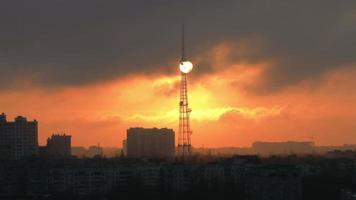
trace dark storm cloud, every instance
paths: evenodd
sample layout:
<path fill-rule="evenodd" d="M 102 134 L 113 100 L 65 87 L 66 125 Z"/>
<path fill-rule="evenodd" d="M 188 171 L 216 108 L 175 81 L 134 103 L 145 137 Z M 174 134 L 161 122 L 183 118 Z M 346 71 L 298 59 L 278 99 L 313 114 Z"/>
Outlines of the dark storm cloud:
<path fill-rule="evenodd" d="M 3 89 L 17 83 L 27 82 L 47 87 L 86 84 L 111 79 L 130 74 L 159 73 L 174 73 L 175 69 L 169 68 L 174 60 L 179 60 L 180 48 L 180 25 L 183 19 L 187 25 L 189 57 L 196 57 L 221 41 L 228 41 L 238 46 L 238 41 L 255 35 L 264 41 L 264 45 L 260 47 L 256 43 L 257 50 L 240 57 L 238 52 L 230 54 L 231 62 L 254 62 L 267 59 L 274 61 L 274 65 L 266 72 L 263 86 L 255 86 L 251 89 L 258 91 L 272 91 L 308 78 L 314 77 L 334 68 L 355 63 L 356 41 L 356 1 L 330 1 L 326 0 L 314 1 L 307 0 L 295 1 L 220 1 L 213 0 L 189 1 L 143 0 L 139 1 L 101 0 L 21 0 L 2 0 L 0 6 L 0 84 Z M 195 72 L 199 74 L 213 70 L 207 56 L 202 63 L 198 63 Z"/>

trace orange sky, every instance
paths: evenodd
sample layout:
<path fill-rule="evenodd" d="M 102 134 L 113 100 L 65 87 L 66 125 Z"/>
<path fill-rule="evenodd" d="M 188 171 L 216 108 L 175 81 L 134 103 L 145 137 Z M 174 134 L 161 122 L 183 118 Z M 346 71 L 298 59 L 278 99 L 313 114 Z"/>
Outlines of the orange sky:
<path fill-rule="evenodd" d="M 356 95 L 354 78 L 356 74 L 356 70 L 346 66 L 322 75 L 316 80 L 307 80 L 273 93 L 257 95 L 248 89 L 251 85 L 263 83 L 264 79 L 263 71 L 267 69 L 272 61 L 268 60 L 259 63 L 249 64 L 237 64 L 225 62 L 225 56 L 229 50 L 225 45 L 220 45 L 211 50 L 215 70 L 211 73 L 204 75 L 192 80 L 195 70 L 191 72 L 189 83 L 189 99 L 192 110 L 191 116 L 193 133 L 192 142 L 194 146 L 216 147 L 227 146 L 250 146 L 252 142 L 257 141 L 314 140 L 317 145 L 336 145 L 348 143 L 356 143 Z M 37 119 L 39 123 L 39 144 L 44 144 L 47 137 L 56 132 L 64 132 L 72 135 L 72 144 L 87 146 L 99 143 L 103 146 L 121 146 L 123 140 L 126 136 L 126 129 L 133 126 L 148 127 L 168 127 L 177 130 L 178 123 L 179 71 L 176 75 L 132 75 L 110 81 L 88 85 L 57 88 L 28 87 L 24 89 L 0 92 L 0 110 L 6 113 L 11 120 L 17 115 L 23 115 L 30 119 Z M 173 64 L 170 68 L 179 68 Z M 193 58 L 193 62 L 199 58 Z"/>

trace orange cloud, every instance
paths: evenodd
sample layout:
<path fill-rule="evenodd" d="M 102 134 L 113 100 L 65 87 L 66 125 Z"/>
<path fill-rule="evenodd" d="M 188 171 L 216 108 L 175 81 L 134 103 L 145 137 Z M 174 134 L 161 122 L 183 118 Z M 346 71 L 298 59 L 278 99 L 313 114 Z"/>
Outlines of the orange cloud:
<path fill-rule="evenodd" d="M 192 139 L 194 146 L 248 146 L 256 140 L 269 140 L 273 141 L 294 140 L 315 140 L 317 144 L 333 144 L 356 143 L 356 128 L 354 121 L 356 117 L 356 95 L 354 79 L 356 72 L 352 67 L 348 67 L 328 73 L 316 81 L 306 80 L 293 86 L 289 86 L 279 92 L 266 95 L 259 95 L 245 91 L 249 86 L 259 83 L 264 79 L 264 72 L 269 66 L 271 61 L 252 63 L 231 62 L 225 59 L 231 50 L 228 45 L 222 44 L 212 51 L 212 60 L 217 70 L 200 77 L 194 77 L 194 69 L 189 78 L 189 103 L 193 111 L 191 115 L 193 132 Z M 101 83 L 76 87 L 69 87 L 56 90 L 43 88 L 30 88 L 23 90 L 0 93 L 0 109 L 8 114 L 11 118 L 19 114 L 26 116 L 30 119 L 35 118 L 39 121 L 40 131 L 40 143 L 44 144 L 47 137 L 57 131 L 67 132 L 73 135 L 73 144 L 86 146 L 99 143 L 104 146 L 121 146 L 121 142 L 126 136 L 126 129 L 132 126 L 177 128 L 178 120 L 179 75 L 172 76 L 162 75 L 151 76 L 137 75 Z"/>

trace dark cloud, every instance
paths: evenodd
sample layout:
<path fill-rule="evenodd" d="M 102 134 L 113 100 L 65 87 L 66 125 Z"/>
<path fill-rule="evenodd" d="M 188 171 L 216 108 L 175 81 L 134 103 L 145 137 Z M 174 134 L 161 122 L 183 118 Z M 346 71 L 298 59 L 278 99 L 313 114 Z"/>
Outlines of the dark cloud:
<path fill-rule="evenodd" d="M 180 24 L 184 20 L 187 25 L 188 56 L 195 58 L 221 41 L 228 41 L 237 45 L 239 40 L 253 36 L 261 39 L 265 43 L 258 50 L 239 56 L 238 52 L 229 56 L 232 62 L 254 62 L 267 59 L 274 61 L 274 65 L 266 71 L 264 83 L 253 88 L 257 92 L 273 91 L 308 78 L 318 76 L 324 72 L 338 67 L 355 63 L 356 41 L 356 1 L 309 0 L 293 1 L 220 1 L 213 0 L 189 1 L 173 1 L 155 0 L 151 1 L 87 0 L 64 1 L 60 0 L 5 0 L 0 2 L 0 84 L 2 88 L 28 81 L 33 84 L 48 87 L 86 84 L 111 79 L 130 74 L 161 73 L 176 73 L 174 60 L 179 60 L 180 50 Z M 201 63 L 197 63 L 195 72 L 203 73 L 213 70 L 208 56 Z M 255 45 L 252 40 L 251 45 Z"/>

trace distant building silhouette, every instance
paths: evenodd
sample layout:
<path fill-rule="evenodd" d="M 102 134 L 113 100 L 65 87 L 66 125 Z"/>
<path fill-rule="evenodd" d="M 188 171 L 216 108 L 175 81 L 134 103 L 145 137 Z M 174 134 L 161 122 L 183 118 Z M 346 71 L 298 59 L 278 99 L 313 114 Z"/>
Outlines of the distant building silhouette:
<path fill-rule="evenodd" d="M 126 142 L 127 154 L 128 157 L 145 158 L 170 158 L 174 157 L 175 153 L 175 135 L 173 130 L 165 128 L 160 129 L 156 128 L 131 128 L 127 130 L 127 138 Z"/>
<path fill-rule="evenodd" d="M 70 135 L 62 134 L 54 134 L 49 138 L 47 140 L 47 151 L 48 155 L 66 157 L 70 157 L 71 155 L 71 137 Z"/>
<path fill-rule="evenodd" d="M 71 151 L 71 153 L 72 155 L 77 157 L 80 158 L 87 156 L 88 156 L 87 153 L 88 150 L 85 147 L 81 146 L 72 146 Z"/>
<path fill-rule="evenodd" d="M 88 148 L 81 146 L 73 146 L 71 149 L 71 155 L 76 157 L 78 158 L 82 158 L 87 157 L 85 158 L 101 157 L 105 157 L 109 158 L 116 157 L 121 155 L 122 150 L 121 148 L 113 147 L 105 147 L 95 146 L 91 146 Z"/>
<path fill-rule="evenodd" d="M 98 146 L 89 146 L 88 152 L 88 156 L 91 157 L 102 157 L 103 155 L 103 148 L 99 146 L 101 145 L 96 145 Z"/>
<path fill-rule="evenodd" d="M 37 155 L 38 151 L 38 124 L 36 120 L 32 121 L 27 121 L 26 117 L 19 116 L 14 119 L 16 120 L 12 122 L 8 122 L 4 113 L 0 114 L 0 158 L 5 159 L 22 159 L 31 156 Z"/>
<path fill-rule="evenodd" d="M 288 141 L 286 142 L 257 142 L 253 143 L 252 147 L 252 151 L 253 153 L 257 153 L 263 155 L 268 155 L 287 154 L 297 153 L 300 154 L 305 154 L 312 153 L 314 150 L 314 143 L 312 142 L 302 142 L 292 141 Z"/>
<path fill-rule="evenodd" d="M 127 156 L 127 140 L 126 139 L 122 141 L 122 150 L 124 155 Z"/>

